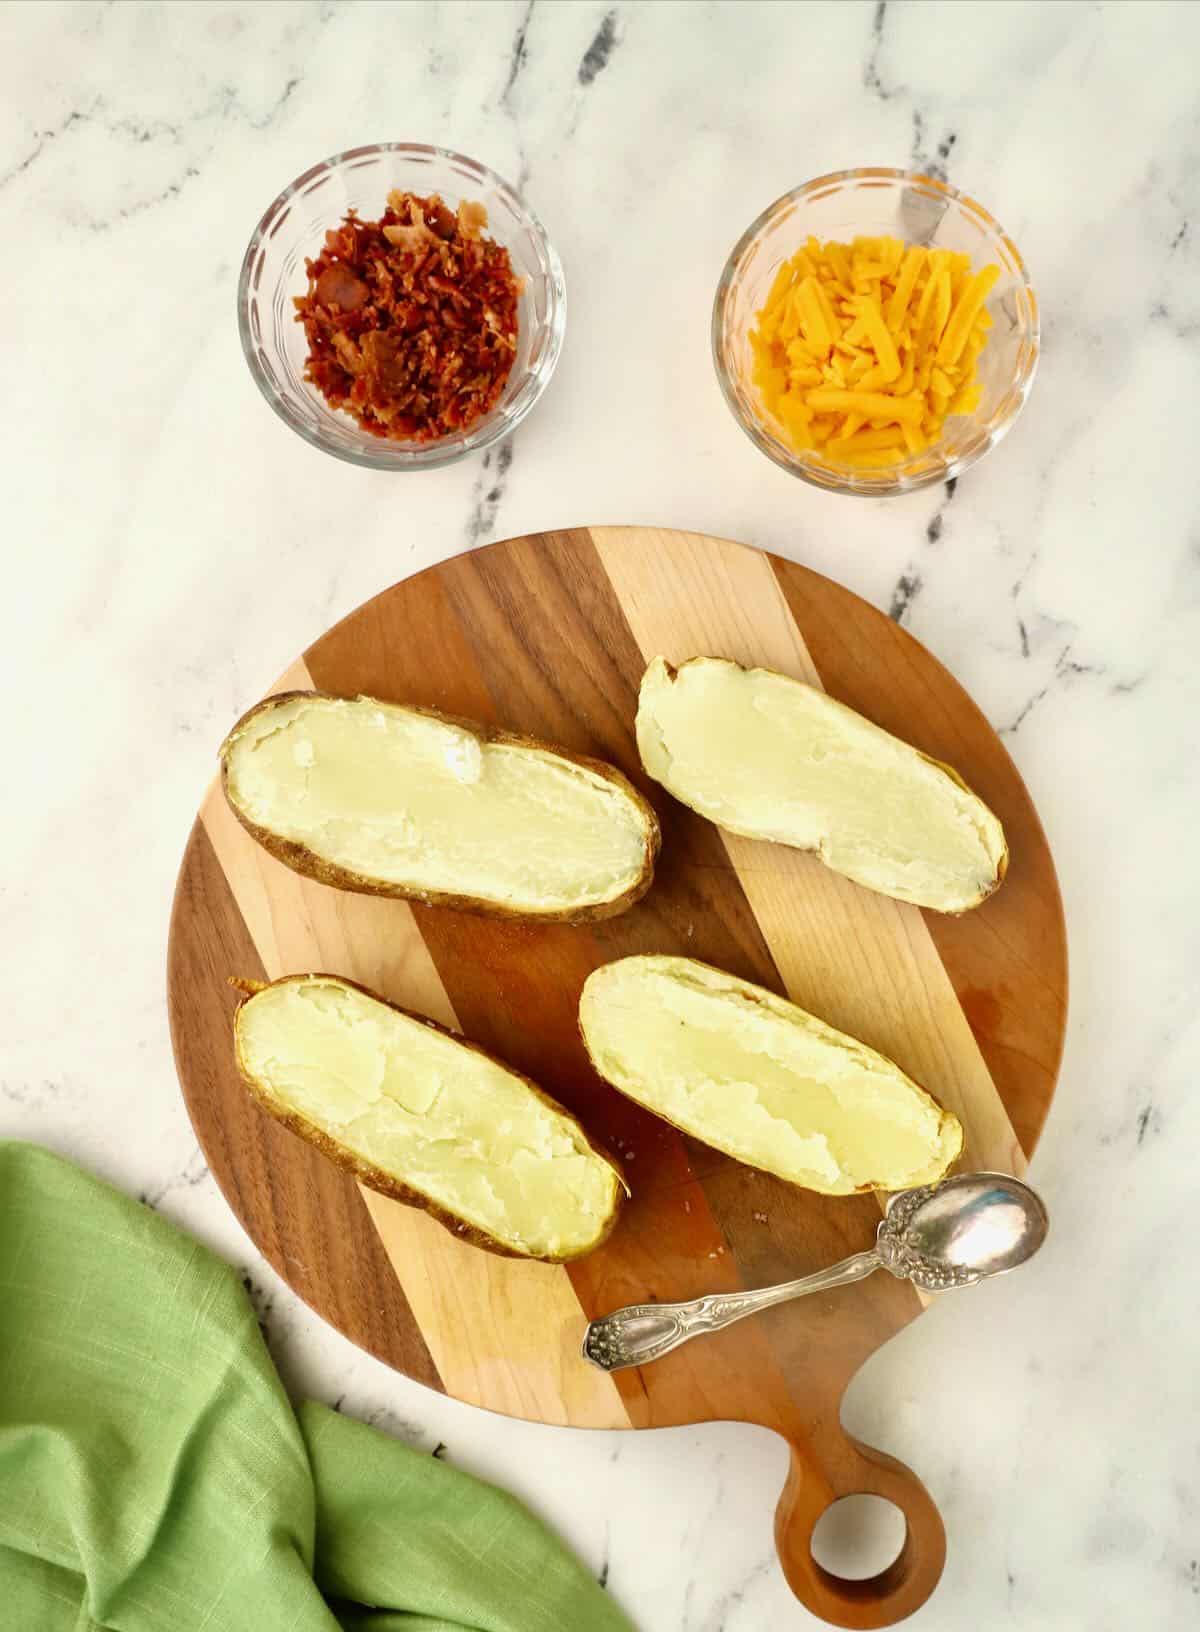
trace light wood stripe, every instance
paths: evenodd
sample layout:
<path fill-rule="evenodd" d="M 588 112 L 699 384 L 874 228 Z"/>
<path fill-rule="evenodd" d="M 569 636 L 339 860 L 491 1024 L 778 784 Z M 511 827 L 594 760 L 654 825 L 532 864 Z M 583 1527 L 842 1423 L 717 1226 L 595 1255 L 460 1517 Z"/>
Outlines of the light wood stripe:
<path fill-rule="evenodd" d="M 600 1427 L 629 1427 L 630 1421 L 613 1379 L 578 1361 L 584 1314 L 565 1268 L 498 1258 L 462 1243 L 428 1216 L 359 1187 L 446 1390 L 459 1399 L 530 1420 Z M 216 783 L 201 809 L 201 820 L 268 977 L 319 969 L 342 974 L 450 1027 L 461 1028 L 408 904 L 333 890 L 292 872 L 263 851 L 238 824 Z M 302 661 L 285 673 L 272 690 L 307 689 L 314 683 Z"/>
<path fill-rule="evenodd" d="M 798 1003 L 890 1056 L 960 1118 L 965 1128 L 965 1160 L 970 1166 L 1021 1173 L 1026 1159 L 920 911 L 861 889 L 800 852 L 726 834 L 723 841 L 789 994 Z M 595 528 L 591 534 L 645 658 L 660 654 L 675 663 L 701 653 L 773 668 L 816 685 L 821 684 L 767 557 L 750 548 L 677 533 L 652 534 L 643 548 L 631 551 L 616 529 Z"/>

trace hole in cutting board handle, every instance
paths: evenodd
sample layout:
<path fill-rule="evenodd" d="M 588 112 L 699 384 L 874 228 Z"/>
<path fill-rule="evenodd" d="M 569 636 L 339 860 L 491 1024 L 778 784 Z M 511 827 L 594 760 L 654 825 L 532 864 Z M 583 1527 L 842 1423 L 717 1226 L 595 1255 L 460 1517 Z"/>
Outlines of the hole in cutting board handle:
<path fill-rule="evenodd" d="M 907 1538 L 907 1522 L 903 1511 L 889 1498 L 867 1493 L 856 1493 L 839 1498 L 828 1507 L 816 1522 L 811 1539 L 811 1552 L 816 1563 L 836 1579 L 860 1581 L 880 1576 L 898 1560 Z"/>
<path fill-rule="evenodd" d="M 928 1599 L 939 1581 L 945 1561 L 945 1531 L 936 1506 L 918 1478 L 901 1462 L 852 1438 L 837 1423 L 806 1443 L 793 1442 L 789 1476 L 776 1511 L 776 1545 L 788 1585 L 805 1607 L 831 1625 L 857 1629 L 890 1627 L 914 1612 Z M 848 1496 L 882 1498 L 903 1520 L 903 1540 L 889 1563 L 879 1570 L 877 1554 L 868 1565 L 877 1571 L 864 1579 L 837 1573 L 826 1565 L 835 1562 L 843 1569 L 854 1567 L 841 1554 L 827 1552 L 828 1534 L 814 1545 L 817 1527 L 830 1511 Z"/>

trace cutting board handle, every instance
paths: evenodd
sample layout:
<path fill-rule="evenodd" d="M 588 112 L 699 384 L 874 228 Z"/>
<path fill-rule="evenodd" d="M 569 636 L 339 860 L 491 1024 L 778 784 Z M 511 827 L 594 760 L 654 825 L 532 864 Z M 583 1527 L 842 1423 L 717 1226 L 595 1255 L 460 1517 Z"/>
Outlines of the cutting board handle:
<path fill-rule="evenodd" d="M 890 1627 L 911 1614 L 929 1598 L 942 1574 L 946 1550 L 945 1530 L 938 1509 L 920 1480 L 902 1462 L 851 1437 L 836 1420 L 827 1436 L 792 1445 L 789 1476 L 776 1511 L 776 1545 L 786 1579 L 793 1592 L 812 1613 L 835 1626 L 856 1629 Z M 830 1505 L 851 1494 L 874 1494 L 893 1502 L 906 1516 L 906 1536 L 898 1557 L 875 1577 L 859 1580 L 840 1578 L 822 1567 L 813 1556 L 811 1544 L 815 1525 Z"/>

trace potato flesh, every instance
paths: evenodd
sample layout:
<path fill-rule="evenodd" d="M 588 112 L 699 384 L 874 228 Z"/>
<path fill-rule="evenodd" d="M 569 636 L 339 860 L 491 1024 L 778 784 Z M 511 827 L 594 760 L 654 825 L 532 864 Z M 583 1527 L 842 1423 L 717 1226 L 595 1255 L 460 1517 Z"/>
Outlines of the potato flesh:
<path fill-rule="evenodd" d="M 997 884 L 1006 852 L 1002 826 L 977 796 L 912 748 L 813 687 L 772 672 L 705 657 L 681 665 L 674 678 L 660 657 L 643 677 L 637 721 L 638 746 L 646 771 L 682 801 L 727 830 L 814 851 L 833 870 L 870 889 L 913 904 L 954 913 L 978 904 Z"/>
<path fill-rule="evenodd" d="M 823 1194 L 845 1194 L 861 1188 L 899 1189 L 939 1179 L 962 1148 L 961 1125 L 883 1056 L 764 989 L 692 960 L 664 957 L 630 957 L 599 968 L 585 982 L 579 1018 L 593 1063 L 615 1087 L 698 1139 L 746 1163 Z"/>
<path fill-rule="evenodd" d="M 645 868 L 647 817 L 618 785 L 550 751 L 482 741 L 471 730 L 402 707 L 374 702 L 313 697 L 292 699 L 254 715 L 232 738 L 226 753 L 227 790 L 234 804 L 251 822 L 362 878 L 409 889 L 468 896 L 519 911 L 566 910 L 612 900 L 636 883 Z"/>
<path fill-rule="evenodd" d="M 536 1256 L 571 1256 L 595 1243 L 615 1209 L 618 1180 L 612 1166 L 589 1147 L 576 1124 L 535 1095 L 525 1081 L 485 1055 L 339 981 L 314 977 L 270 985 L 243 1004 L 237 1015 L 237 1041 L 242 1067 L 280 1108 L 299 1114 L 337 1143 L 507 1245 Z"/>

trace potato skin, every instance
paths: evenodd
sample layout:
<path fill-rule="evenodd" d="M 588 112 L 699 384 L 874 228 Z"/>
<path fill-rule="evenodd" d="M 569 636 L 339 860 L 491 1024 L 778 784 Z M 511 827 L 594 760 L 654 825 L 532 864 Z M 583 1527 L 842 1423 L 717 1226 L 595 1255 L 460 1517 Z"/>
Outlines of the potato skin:
<path fill-rule="evenodd" d="M 575 1125 L 589 1149 L 609 1166 L 619 1180 L 612 1212 L 599 1236 L 583 1251 L 558 1255 L 534 1255 L 509 1246 L 344 1147 L 308 1119 L 281 1104 L 249 1071 L 241 1053 L 235 1009 L 233 1032 L 236 1064 L 244 1086 L 263 1110 L 365 1186 L 396 1201 L 428 1213 L 456 1237 L 501 1257 L 559 1263 L 585 1256 L 603 1244 L 614 1229 L 629 1189 L 622 1167 L 613 1155 L 589 1136 L 576 1117 L 531 1080 L 478 1045 L 428 1017 L 386 999 L 368 987 L 342 976 L 315 971 L 287 976 L 268 984 L 231 977 L 228 983 L 248 998 L 268 988 L 313 979 L 325 980 L 355 990 L 402 1015 L 446 1036 L 466 1049 L 496 1063 L 527 1086 L 537 1098 Z"/>
<path fill-rule="evenodd" d="M 944 916 L 959 917 L 976 908 L 994 894 L 1006 877 L 1010 857 L 1006 834 L 1003 839 L 1005 847 L 997 865 L 995 879 L 976 898 L 955 911 L 922 907 L 917 910 L 941 911 Z M 980 798 L 955 768 L 925 753 L 907 742 L 906 745 L 922 759 L 946 775 L 963 790 L 975 798 Z M 710 661 L 727 663 L 733 667 L 745 669 L 745 665 L 737 664 L 732 660 L 701 653 L 697 654 L 677 666 L 663 659 L 664 666 L 670 680 L 674 682 L 680 671 L 694 663 Z M 722 830 L 733 832 L 741 836 L 757 840 L 759 836 L 752 832 L 726 825 Z M 762 665 L 753 665 L 766 673 L 771 674 L 783 679 L 796 678 Z M 814 848 L 805 849 L 799 846 L 787 846 L 798 849 L 801 853 L 819 856 L 819 851 Z M 667 789 L 671 796 L 690 809 L 696 809 L 676 793 Z M 703 812 L 695 811 L 706 820 L 713 820 Z M 763 842 L 784 842 L 782 841 L 759 841 Z M 860 885 L 859 887 L 870 888 L 870 886 Z"/>
<path fill-rule="evenodd" d="M 588 1037 L 580 1017 L 578 1027 L 588 1059 L 597 1075 L 617 1092 L 624 1094 L 620 1086 L 605 1075 L 600 1063 L 592 1051 Z M 866 1184 L 855 1187 L 852 1191 L 821 1191 L 798 1185 L 794 1188 L 807 1190 L 810 1194 L 822 1194 L 839 1197 L 867 1193 L 883 1194 L 888 1192 L 878 1190 L 876 1186 Z M 704 1140 L 692 1130 L 684 1127 L 660 1110 L 655 1109 L 650 1113 L 674 1128 L 686 1137 L 704 1145 Z M 932 1101 L 943 1115 L 952 1115 L 924 1089 L 910 1078 L 887 1056 L 881 1056 L 915 1088 L 926 1098 Z M 965 1129 L 960 1122 L 960 1141 L 958 1150 L 947 1167 L 947 1173 L 961 1159 L 965 1145 Z M 747 999 L 765 1008 L 753 982 L 745 981 L 745 985 L 751 987 L 751 991 L 743 991 L 741 995 Z M 696 959 L 680 959 L 684 961 L 695 963 L 721 976 L 727 976 L 728 972 L 715 965 Z M 753 1164 L 743 1163 L 754 1171 L 767 1171 L 764 1169 L 753 1168 Z M 737 1157 L 727 1156 L 729 1161 L 739 1161 Z M 705 1148 L 716 1149 L 720 1147 L 708 1146 Z M 635 1099 L 633 1103 L 642 1104 Z M 784 997 L 783 1001 L 792 1002 Z M 786 1183 L 791 1181 L 781 1180 Z"/>
<path fill-rule="evenodd" d="M 532 912 L 454 892 L 422 891 L 370 878 L 327 861 L 302 844 L 282 838 L 250 820 L 231 797 L 228 784 L 228 755 L 235 738 L 255 716 L 281 704 L 311 697 L 345 701 L 328 692 L 295 690 L 266 697 L 244 714 L 231 729 L 220 748 L 221 784 L 226 801 L 239 823 L 271 855 L 296 872 L 329 886 L 351 892 L 419 902 L 509 920 L 582 924 L 616 916 L 632 907 L 650 889 L 661 844 L 661 829 L 653 806 L 617 768 L 606 762 L 575 753 L 542 739 L 499 729 L 426 706 L 403 704 L 411 712 L 465 729 L 484 744 L 492 742 L 542 750 L 587 769 L 622 790 L 646 818 L 647 835 L 641 873 L 631 886 L 611 900 L 581 907 Z"/>

